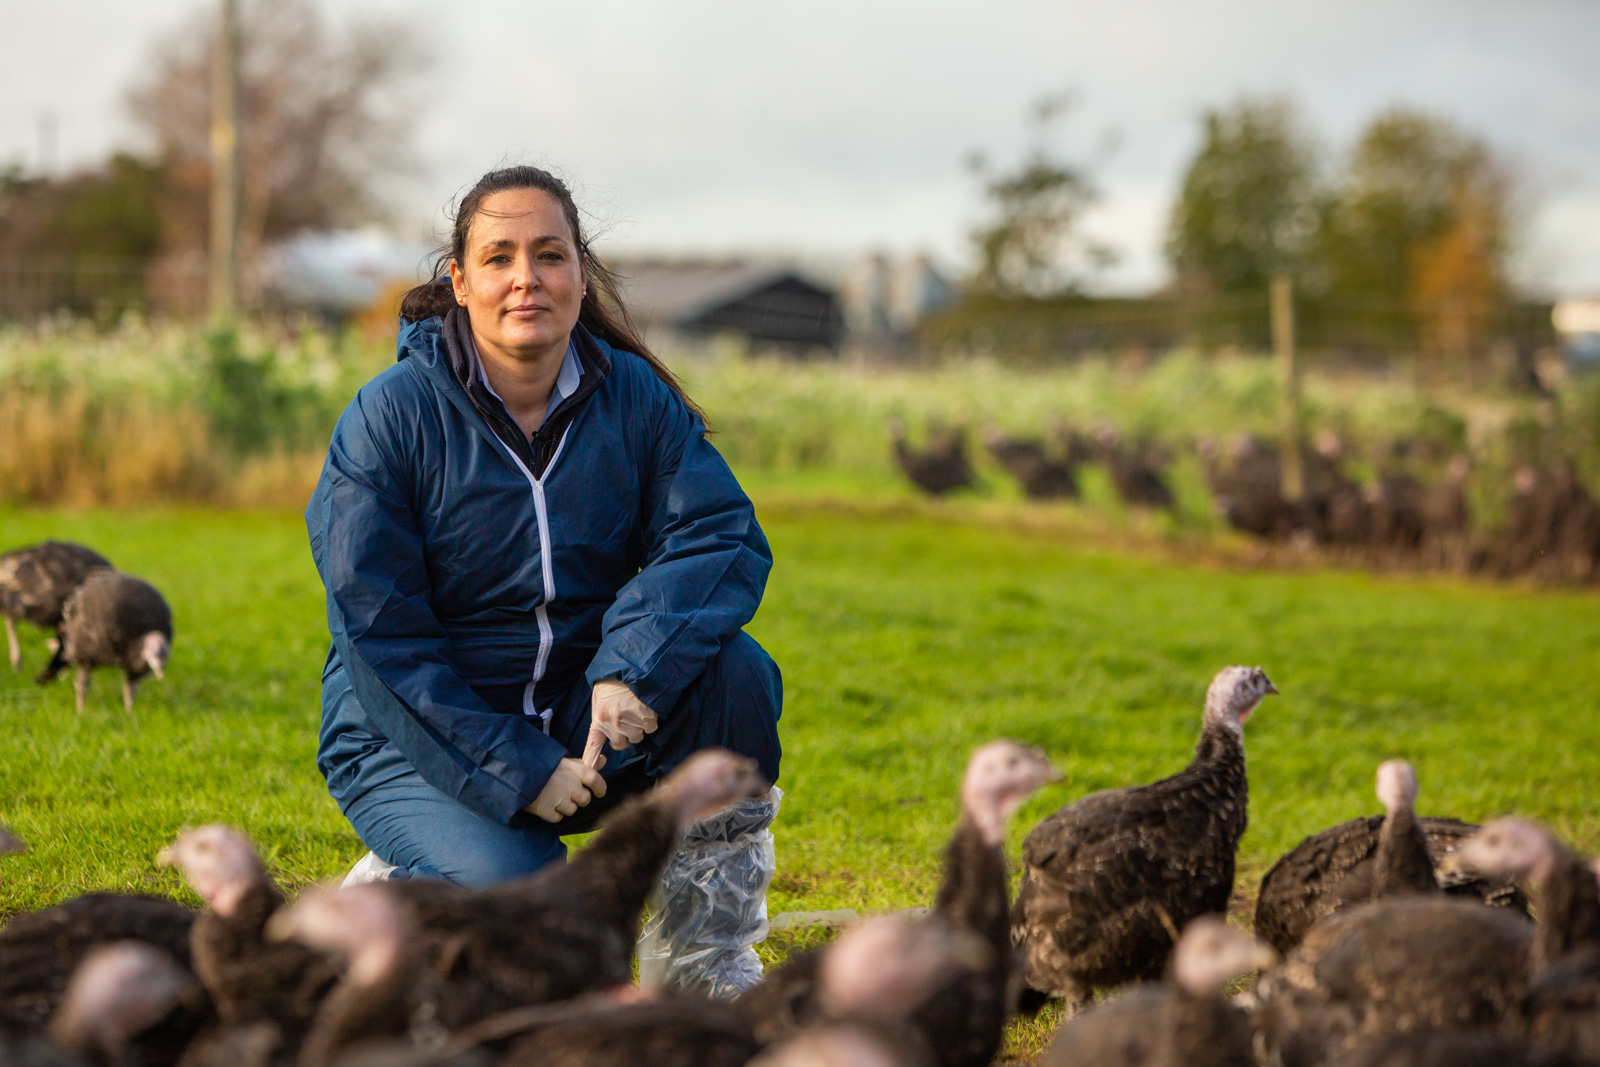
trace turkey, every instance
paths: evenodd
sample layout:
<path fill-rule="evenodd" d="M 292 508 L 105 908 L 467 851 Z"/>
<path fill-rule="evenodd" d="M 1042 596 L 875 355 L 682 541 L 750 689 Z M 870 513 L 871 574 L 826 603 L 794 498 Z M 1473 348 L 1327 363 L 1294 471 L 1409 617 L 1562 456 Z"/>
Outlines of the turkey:
<path fill-rule="evenodd" d="M 13 917 L 0 934 L 0 1016 L 21 1020 L 31 1027 L 42 1027 L 58 1006 L 75 969 L 97 947 L 120 941 L 140 941 L 162 950 L 187 969 L 190 962 L 189 936 L 196 913 L 169 900 L 147 896 L 92 892 L 46 909 Z"/>
<path fill-rule="evenodd" d="M 139 681 L 150 672 L 163 679 L 170 652 L 173 629 L 170 609 L 158 590 L 141 579 L 112 570 L 93 570 L 65 605 L 59 639 L 53 659 L 37 680 L 41 685 L 49 682 L 68 665 L 76 667 L 76 708 L 83 711 L 94 667 L 120 667 L 124 672 L 123 697 L 125 709 L 131 713 Z"/>
<path fill-rule="evenodd" d="M 1127 448 L 1121 443 L 1119 433 L 1114 427 L 1106 426 L 1097 433 L 1095 455 L 1106 467 L 1118 494 L 1129 507 L 1156 509 L 1172 508 L 1175 499 L 1171 490 L 1155 464 L 1147 456 L 1151 449 L 1143 443 L 1136 449 Z"/>
<path fill-rule="evenodd" d="M 498 1062 L 498 1067 L 711 1067 L 741 1067 L 762 1049 L 743 1016 L 727 1001 L 653 987 L 642 989 L 627 985 L 609 994 L 593 995 L 582 1000 L 543 1007 L 573 1009 L 521 1036 Z"/>
<path fill-rule="evenodd" d="M 1286 1067 L 1310 1067 L 1385 1035 L 1426 1028 L 1495 1031 L 1512 1017 L 1526 990 L 1534 935 L 1532 923 L 1508 910 L 1440 895 L 1414 895 L 1375 901 L 1330 915 L 1307 931 L 1301 944 L 1257 986 L 1259 1035 L 1270 1062 Z"/>
<path fill-rule="evenodd" d="M 48 1038 L 96 1067 L 165 1067 L 175 1062 L 209 1017 L 209 1006 L 192 973 L 163 951 L 144 942 L 117 942 L 94 948 L 77 968 L 48 1027 Z"/>
<path fill-rule="evenodd" d="M 1017 481 L 1028 498 L 1036 500 L 1075 499 L 1079 496 L 1079 488 L 1073 462 L 1056 462 L 1049 459 L 1041 445 L 1036 442 L 1009 437 L 992 429 L 985 437 L 986 447 Z"/>
<path fill-rule="evenodd" d="M 1535 885 L 1539 922 L 1533 957 L 1535 978 L 1521 1009 L 1529 1035 L 1560 1051 L 1586 1059 L 1600 1059 L 1600 913 L 1600 888 L 1594 869 L 1542 827 L 1523 819 L 1503 818 L 1489 822 L 1451 857 L 1456 865 L 1468 871 L 1525 878 Z"/>
<path fill-rule="evenodd" d="M 651 793 L 632 798 L 607 817 L 600 832 L 565 865 L 553 865 L 527 878 L 477 890 L 421 881 L 383 883 L 380 888 L 400 899 L 406 929 L 406 957 L 426 966 L 403 965 L 399 957 L 392 959 L 398 974 L 384 996 L 430 997 L 438 1024 L 452 1031 L 509 1008 L 570 998 L 629 982 L 642 908 L 684 829 L 737 801 L 768 791 L 752 760 L 712 748 L 692 755 Z M 270 919 L 268 937 L 294 937 L 325 951 L 352 949 L 301 934 L 301 902 Z M 400 972 L 409 972 L 438 986 L 437 993 L 407 988 Z M 318 927 L 340 936 L 337 922 Z M 391 974 L 374 964 L 373 973 Z"/>
<path fill-rule="evenodd" d="M 944 1061 L 937 1037 L 921 1020 L 940 990 L 989 966 L 994 950 L 979 933 L 949 923 L 925 921 L 900 914 L 869 919 L 849 929 L 817 961 L 816 1019 L 793 1035 L 775 1043 L 752 1063 L 773 1067 L 830 1067 L 850 1065 L 893 1067 L 932 1067 Z"/>
<path fill-rule="evenodd" d="M 22 655 L 15 623 L 20 620 L 54 632 L 60 627 L 64 604 L 92 570 L 112 566 L 106 559 L 87 547 L 69 542 L 46 541 L 40 544 L 22 547 L 0 555 L 0 616 L 4 617 L 10 662 L 13 669 L 21 669 Z"/>
<path fill-rule="evenodd" d="M 1202 732 L 1193 761 L 1181 772 L 1154 784 L 1093 794 L 1065 807 L 1036 826 L 1024 842 L 1024 872 L 1012 918 L 1012 938 L 1021 947 L 1027 983 L 1035 990 L 1063 998 L 1073 1010 L 1095 990 L 1161 977 L 1178 929 L 1203 914 L 1225 912 L 1233 887 L 1236 849 L 1246 824 L 1248 795 L 1242 725 L 1263 698 L 1278 691 L 1261 669 L 1236 666 L 1219 671 L 1206 693 Z"/>
<path fill-rule="evenodd" d="M 1279 959 L 1274 951 L 1216 917 L 1204 916 L 1188 925 L 1173 952 L 1168 982 L 1162 984 L 1136 987 L 1065 1022 L 1040 1062 L 1041 1067 L 1255 1067 L 1249 1017 L 1223 997 L 1226 985 L 1240 975 L 1272 966 Z"/>
<path fill-rule="evenodd" d="M 439 1018 L 443 983 L 427 962 L 414 925 L 392 883 L 374 882 L 323 892 L 306 892 L 290 907 L 278 909 L 267 922 L 267 937 L 277 941 L 293 941 L 338 958 L 345 964 L 343 979 L 320 1004 L 298 1055 L 300 1067 L 326 1067 L 344 1055 L 389 1049 L 412 1033 L 414 1017 L 432 1029 L 435 1042 L 444 1034 Z"/>
<path fill-rule="evenodd" d="M 1011 741 L 999 740 L 981 747 L 970 758 L 961 787 L 961 819 L 946 849 L 943 879 L 929 923 L 977 934 L 991 949 L 976 970 L 962 973 L 934 992 L 916 1012 L 912 1022 L 926 1033 L 939 1063 L 948 1067 L 989 1064 L 999 1050 L 1005 1023 L 1012 1012 L 1017 969 L 1010 939 L 1008 883 L 1003 847 L 1008 819 L 1028 796 L 1060 775 L 1040 752 Z M 829 946 L 793 957 L 737 1001 L 763 1042 L 773 1042 L 820 1016 L 822 1009 L 816 998 L 818 974 L 835 947 Z"/>
<path fill-rule="evenodd" d="M 1281 858 L 1261 881 L 1255 916 L 1255 933 L 1281 954 L 1289 953 L 1313 924 L 1338 909 L 1396 893 L 1444 891 L 1452 895 L 1477 898 L 1527 913 L 1526 899 L 1507 876 L 1480 877 L 1451 870 L 1444 858 L 1477 828 L 1454 819 L 1416 818 L 1413 808 L 1416 794 L 1415 772 L 1402 761 L 1388 761 L 1378 769 L 1378 795 L 1389 814 L 1352 820 L 1310 836 Z"/>
<path fill-rule="evenodd" d="M 1543 968 L 1581 947 L 1600 946 L 1600 886 L 1589 863 L 1565 847 L 1545 829 L 1524 819 L 1503 818 L 1490 821 L 1458 848 L 1451 858 L 1452 866 L 1473 873 L 1513 876 L 1530 880 L 1537 889 L 1539 930 L 1534 959 L 1536 967 Z"/>
<path fill-rule="evenodd" d="M 208 907 L 195 921 L 190 935 L 193 969 L 212 998 L 221 1021 L 229 1027 L 266 1020 L 279 1030 L 274 1039 L 290 1049 L 298 1047 L 318 1005 L 339 975 L 333 960 L 299 943 L 266 940 L 264 927 L 285 901 L 283 893 L 266 871 L 247 837 L 228 826 L 213 824 L 186 831 L 158 856 L 159 862 L 176 866 Z"/>
<path fill-rule="evenodd" d="M 965 431 L 930 424 L 926 447 L 921 451 L 914 451 L 908 446 L 905 424 L 895 419 L 890 425 L 895 458 L 904 474 L 919 490 L 936 496 L 975 485 L 975 478 L 966 451 Z"/>

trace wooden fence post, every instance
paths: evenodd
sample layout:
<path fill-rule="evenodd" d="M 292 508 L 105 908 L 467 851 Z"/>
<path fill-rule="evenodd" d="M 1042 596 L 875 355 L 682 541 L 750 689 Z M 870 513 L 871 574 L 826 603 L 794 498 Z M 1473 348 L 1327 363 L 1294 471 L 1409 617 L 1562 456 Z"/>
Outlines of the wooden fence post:
<path fill-rule="evenodd" d="M 1270 310 L 1272 339 L 1275 358 L 1279 365 L 1282 387 L 1281 494 L 1286 501 L 1295 502 L 1301 499 L 1304 491 L 1302 459 L 1300 450 L 1301 436 L 1300 372 L 1296 352 L 1292 282 L 1287 276 L 1279 275 L 1272 278 L 1270 284 Z"/>

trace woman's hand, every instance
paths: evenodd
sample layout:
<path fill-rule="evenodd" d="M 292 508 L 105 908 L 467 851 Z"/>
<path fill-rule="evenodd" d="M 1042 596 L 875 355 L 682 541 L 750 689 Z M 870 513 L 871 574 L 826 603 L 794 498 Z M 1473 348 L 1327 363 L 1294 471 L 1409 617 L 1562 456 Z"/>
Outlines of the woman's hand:
<path fill-rule="evenodd" d="M 584 761 L 563 757 L 536 799 L 523 810 L 551 823 L 559 822 L 563 817 L 574 815 L 578 808 L 589 804 L 592 798 L 606 795 L 606 784 L 598 770 Z"/>
<path fill-rule="evenodd" d="M 599 767 L 605 742 L 609 741 L 614 750 L 620 750 L 654 732 L 658 725 L 656 713 L 637 698 L 625 684 L 612 679 L 599 681 L 593 688 L 591 708 L 592 725 L 587 739 L 583 762 L 590 767 Z"/>

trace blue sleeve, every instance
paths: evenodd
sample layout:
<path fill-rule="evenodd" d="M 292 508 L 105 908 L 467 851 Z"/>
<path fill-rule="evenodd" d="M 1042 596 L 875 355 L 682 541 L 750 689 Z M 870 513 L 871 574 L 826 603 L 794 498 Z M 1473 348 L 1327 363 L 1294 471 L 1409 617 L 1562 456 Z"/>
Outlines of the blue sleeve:
<path fill-rule="evenodd" d="M 654 423 L 642 507 L 646 550 L 642 570 L 622 588 L 604 617 L 602 642 L 586 674 L 590 684 L 612 677 L 621 681 L 664 719 L 692 681 L 702 673 L 723 645 L 751 620 L 760 602 L 772 561 L 770 548 L 754 516 L 753 507 L 720 454 L 705 439 L 705 425 L 673 395 L 667 392 Z"/>
<path fill-rule="evenodd" d="M 321 478 L 306 513 L 313 554 L 327 592 L 330 628 L 357 698 L 373 726 L 405 755 L 424 780 L 474 811 L 504 824 L 535 799 L 566 751 L 524 717 L 495 712 L 468 686 L 448 657 L 449 637 L 432 610 L 423 541 L 407 487 L 412 481 L 392 444 L 398 430 L 393 405 L 363 389 L 336 426 Z"/>

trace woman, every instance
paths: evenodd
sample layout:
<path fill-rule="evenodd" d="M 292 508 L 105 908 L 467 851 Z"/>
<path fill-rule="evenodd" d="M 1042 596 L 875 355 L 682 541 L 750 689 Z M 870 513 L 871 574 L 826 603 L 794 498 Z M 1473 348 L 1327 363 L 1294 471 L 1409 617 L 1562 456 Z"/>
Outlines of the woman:
<path fill-rule="evenodd" d="M 487 173 L 458 205 L 447 259 L 448 277 L 411 290 L 403 300 L 397 364 L 362 389 L 340 419 L 306 517 L 313 554 L 326 588 L 332 644 L 323 677 L 323 722 L 318 762 L 333 796 L 372 853 L 351 877 L 439 878 L 474 887 L 525 875 L 566 856 L 561 836 L 591 830 L 599 816 L 627 795 L 644 789 L 696 749 L 718 745 L 754 757 L 769 780 L 778 780 L 781 682 L 777 666 L 741 628 L 755 613 L 772 562 L 746 495 L 706 437 L 702 415 L 630 327 L 614 279 L 586 247 L 575 202 L 562 182 L 537 167 L 514 167 Z M 672 866 L 686 886 L 704 883 L 712 900 L 664 899 L 668 928 L 675 908 L 732 915 L 748 943 L 758 933 L 770 871 L 741 872 L 759 887 L 715 900 L 729 844 L 693 834 Z M 776 813 L 776 793 L 730 822 L 725 834 L 753 841 Z M 752 952 L 734 947 L 720 977 L 740 986 L 760 973 Z M 771 851 L 746 848 L 748 864 Z"/>

